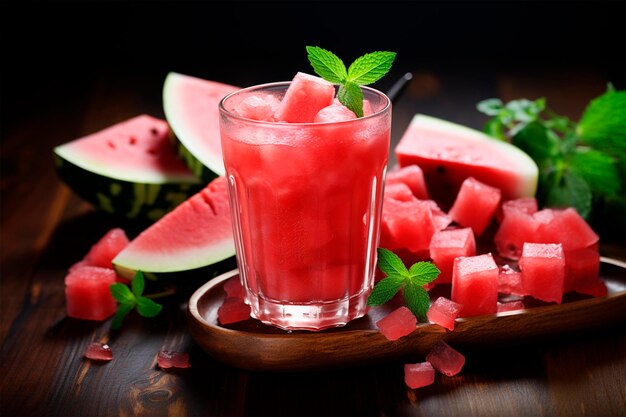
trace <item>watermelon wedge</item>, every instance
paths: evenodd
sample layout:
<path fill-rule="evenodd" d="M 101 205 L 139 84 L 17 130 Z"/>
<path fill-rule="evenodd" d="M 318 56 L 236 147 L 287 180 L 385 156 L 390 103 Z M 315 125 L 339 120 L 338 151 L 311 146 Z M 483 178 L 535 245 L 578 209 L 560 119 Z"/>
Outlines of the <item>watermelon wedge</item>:
<path fill-rule="evenodd" d="M 121 277 L 131 278 L 137 270 L 154 274 L 194 270 L 218 263 L 235 255 L 235 251 L 229 207 L 226 177 L 218 177 L 199 192 L 181 204 L 161 219 L 146 229 L 130 242 L 112 261 L 115 269 Z"/>
<path fill-rule="evenodd" d="M 54 148 L 58 175 L 74 192 L 101 210 L 128 218 L 147 220 L 151 223 L 164 215 L 190 196 L 199 191 L 202 187 L 199 181 L 178 156 L 170 138 L 170 131 L 166 121 L 146 115 L 140 115 L 102 130 L 64 144 Z"/>
<path fill-rule="evenodd" d="M 219 115 L 218 106 L 221 99 L 228 94 L 239 89 L 233 86 L 177 73 L 171 71 L 166 78 L 163 88 L 163 104 L 166 118 L 179 142 L 179 153 L 193 173 L 207 183 L 217 176 L 225 173 L 222 158 L 219 124 Z"/>
<path fill-rule="evenodd" d="M 537 188 L 538 167 L 528 155 L 512 144 L 494 139 L 476 130 L 444 120 L 421 114 L 416 114 L 395 149 L 398 164 L 403 167 L 415 164 L 422 169 L 431 198 L 436 201 L 445 209 L 450 208 L 464 180 L 469 177 L 501 190 L 503 200 L 534 196 Z"/>

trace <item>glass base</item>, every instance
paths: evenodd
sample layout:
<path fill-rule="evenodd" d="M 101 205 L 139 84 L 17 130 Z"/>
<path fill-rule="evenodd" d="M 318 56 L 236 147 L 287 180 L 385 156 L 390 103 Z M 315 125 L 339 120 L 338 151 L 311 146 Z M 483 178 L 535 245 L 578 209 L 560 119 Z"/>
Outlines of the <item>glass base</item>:
<path fill-rule="evenodd" d="M 309 330 L 318 331 L 328 328 L 344 326 L 350 321 L 365 315 L 367 310 L 368 291 L 363 291 L 358 295 L 335 301 L 311 304 L 280 303 L 274 300 L 268 300 L 249 292 L 245 299 L 251 307 L 251 315 L 262 322 L 286 330 Z"/>

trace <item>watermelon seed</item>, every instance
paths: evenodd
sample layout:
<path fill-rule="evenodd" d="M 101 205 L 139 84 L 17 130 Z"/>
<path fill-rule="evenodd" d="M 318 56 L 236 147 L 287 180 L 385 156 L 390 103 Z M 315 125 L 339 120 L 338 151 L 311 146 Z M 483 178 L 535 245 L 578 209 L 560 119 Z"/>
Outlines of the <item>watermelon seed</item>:
<path fill-rule="evenodd" d="M 150 130 L 153 135 L 157 135 L 158 133 L 158 131 L 156 127 L 152 127 Z"/>
<path fill-rule="evenodd" d="M 155 156 L 159 154 L 159 153 L 158 149 L 153 148 L 149 148 L 147 151 L 149 154 L 154 155 L 155 155 Z"/>
<path fill-rule="evenodd" d="M 446 173 L 446 168 L 443 166 L 439 165 L 438 167 L 437 165 L 437 172 L 442 175 Z"/>
<path fill-rule="evenodd" d="M 111 142 L 113 141 L 108 140 L 107 143 L 108 146 L 113 149 L 116 149 L 116 147 L 115 143 Z"/>
<path fill-rule="evenodd" d="M 129 144 L 131 145 L 135 145 L 137 141 L 138 140 L 134 137 L 132 135 L 129 139 Z"/>

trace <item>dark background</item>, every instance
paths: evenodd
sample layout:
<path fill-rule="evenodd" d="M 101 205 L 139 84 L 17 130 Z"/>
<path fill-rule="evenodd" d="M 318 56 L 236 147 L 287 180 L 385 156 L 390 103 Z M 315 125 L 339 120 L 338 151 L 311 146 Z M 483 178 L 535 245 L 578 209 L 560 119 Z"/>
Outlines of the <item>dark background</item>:
<path fill-rule="evenodd" d="M 70 103 L 69 111 L 78 107 L 95 80 L 112 88 L 141 88 L 147 103 L 160 101 L 161 86 L 167 72 L 174 71 L 242 86 L 265 82 L 290 79 L 296 71 L 310 71 L 304 45 L 317 45 L 333 51 L 348 62 L 364 53 L 379 49 L 396 51 L 398 55 L 391 74 L 375 86 L 383 90 L 406 71 L 444 74 L 467 86 L 503 73 L 520 73 L 538 77 L 547 74 L 566 77 L 573 71 L 593 71 L 620 88 L 624 87 L 626 47 L 626 8 L 624 2 L 505 1 L 467 2 L 354 1 L 350 2 L 284 2 L 53 1 L 3 0 L 0 27 L 2 44 L 1 87 L 3 133 L 15 125 L 17 121 Z M 476 124 L 475 120 L 464 120 L 469 124 Z"/>

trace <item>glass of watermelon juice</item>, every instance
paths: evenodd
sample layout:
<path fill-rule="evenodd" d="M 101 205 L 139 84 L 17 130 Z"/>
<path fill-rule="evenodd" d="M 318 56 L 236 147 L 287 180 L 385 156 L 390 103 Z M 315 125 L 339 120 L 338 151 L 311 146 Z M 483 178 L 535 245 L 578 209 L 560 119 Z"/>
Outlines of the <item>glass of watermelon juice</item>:
<path fill-rule="evenodd" d="M 373 285 L 382 205 L 383 184 L 388 160 L 391 122 L 391 103 L 385 95 L 373 89 L 363 87 L 364 98 L 371 107 L 370 114 L 365 117 L 339 121 L 290 123 L 246 118 L 236 109 L 261 96 L 264 103 L 279 103 L 283 98 L 290 82 L 260 85 L 241 90 L 226 96 L 220 104 L 220 121 L 222 150 L 229 187 L 230 204 L 238 264 L 246 301 L 251 307 L 252 316 L 265 323 L 289 330 L 319 330 L 343 325 L 365 314 L 367 298 Z"/>

